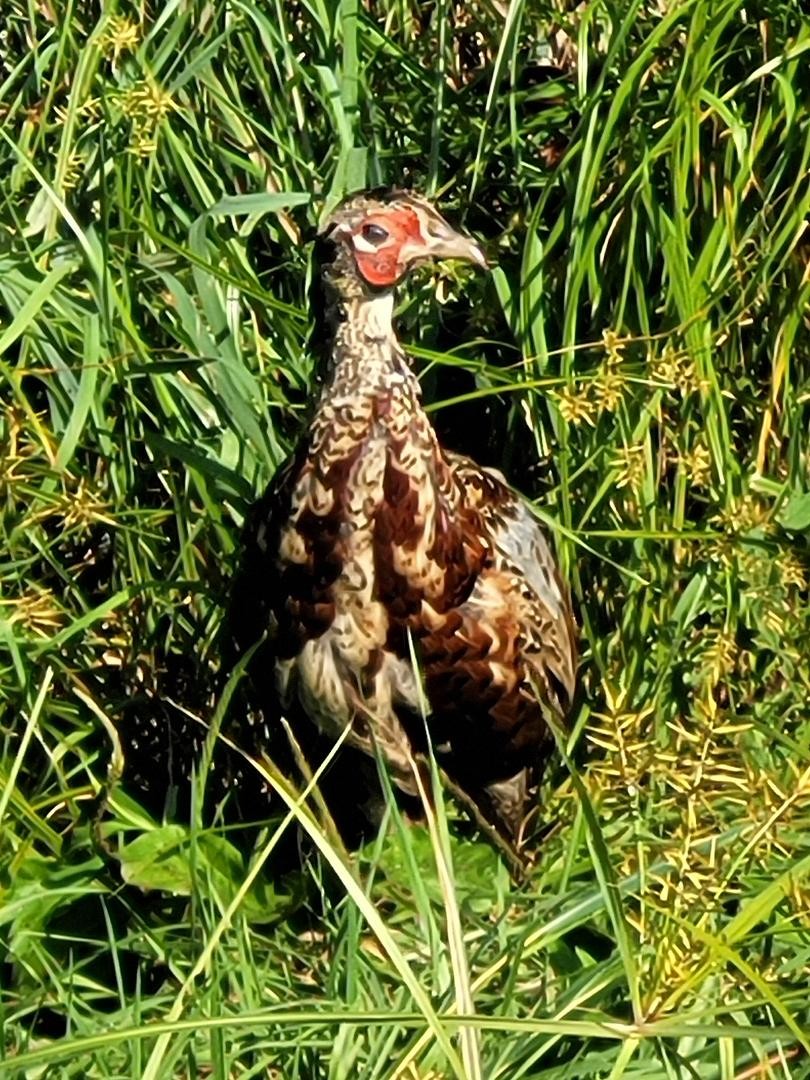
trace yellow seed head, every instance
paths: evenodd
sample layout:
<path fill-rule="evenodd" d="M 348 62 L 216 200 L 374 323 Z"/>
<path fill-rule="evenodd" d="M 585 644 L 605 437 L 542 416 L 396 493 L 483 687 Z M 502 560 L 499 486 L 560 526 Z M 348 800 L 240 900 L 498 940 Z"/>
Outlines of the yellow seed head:
<path fill-rule="evenodd" d="M 665 384 L 670 388 L 676 390 L 684 397 L 699 389 L 705 389 L 705 383 L 699 379 L 696 373 L 695 366 L 686 353 L 676 351 L 671 344 L 667 343 L 660 356 L 652 360 L 652 374 L 656 380 Z"/>
<path fill-rule="evenodd" d="M 17 599 L 0 600 L 0 608 L 5 608 L 8 613 L 7 618 L 10 623 L 19 623 L 28 630 L 42 637 L 47 637 L 51 631 L 59 628 L 63 621 L 63 613 L 52 591 L 48 589 L 36 587 Z"/>
<path fill-rule="evenodd" d="M 101 40 L 101 47 L 106 56 L 112 56 L 116 62 L 123 52 L 132 52 L 138 45 L 140 38 L 140 30 L 137 24 L 121 16 L 115 16 L 109 20 L 105 33 Z"/>
<path fill-rule="evenodd" d="M 597 406 L 602 412 L 615 412 L 622 403 L 627 383 L 625 377 L 613 368 L 605 364 L 603 370 L 594 383 L 594 399 Z"/>
<path fill-rule="evenodd" d="M 69 191 L 75 189 L 78 185 L 81 179 L 84 168 L 84 161 L 82 157 L 78 152 L 74 151 L 69 156 L 66 163 L 62 184 L 65 191 Z"/>
<path fill-rule="evenodd" d="M 595 403 L 591 400 L 587 389 L 581 391 L 565 388 L 554 394 L 561 415 L 566 422 L 575 425 L 583 421 L 593 426 L 593 418 L 596 410 Z"/>
<path fill-rule="evenodd" d="M 617 470 L 616 484 L 617 488 L 628 487 L 634 492 L 640 491 L 646 472 L 646 457 L 644 444 L 637 444 L 622 448 L 614 456 L 611 462 L 612 467 Z"/>
<path fill-rule="evenodd" d="M 707 446 L 699 442 L 691 450 L 680 455 L 679 462 L 691 485 L 696 488 L 706 488 L 711 480 L 711 467 L 712 463 L 710 451 Z"/>
<path fill-rule="evenodd" d="M 701 663 L 702 670 L 711 684 L 715 684 L 732 673 L 735 667 L 737 654 L 737 645 L 734 637 L 728 630 L 715 628 L 704 631 L 704 647 Z"/>
<path fill-rule="evenodd" d="M 793 587 L 803 590 L 807 588 L 807 568 L 800 558 L 793 552 L 788 550 L 779 555 L 776 563 L 782 585 L 787 588 Z"/>

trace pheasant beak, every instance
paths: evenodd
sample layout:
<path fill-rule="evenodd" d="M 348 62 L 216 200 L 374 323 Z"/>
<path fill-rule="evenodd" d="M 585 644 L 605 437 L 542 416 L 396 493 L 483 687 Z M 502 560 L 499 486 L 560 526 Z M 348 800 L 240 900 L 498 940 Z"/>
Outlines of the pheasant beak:
<path fill-rule="evenodd" d="M 430 236 L 428 242 L 426 256 L 435 259 L 457 259 L 471 263 L 483 269 L 488 268 L 488 262 L 481 247 L 471 238 L 448 228 L 439 236 Z"/>

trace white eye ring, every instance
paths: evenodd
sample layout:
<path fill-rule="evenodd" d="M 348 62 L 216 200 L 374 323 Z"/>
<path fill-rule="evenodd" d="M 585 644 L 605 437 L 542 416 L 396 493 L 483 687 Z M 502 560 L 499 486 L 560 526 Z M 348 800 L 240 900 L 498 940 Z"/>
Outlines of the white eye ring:
<path fill-rule="evenodd" d="M 378 247 L 366 240 L 360 234 L 355 234 L 352 238 L 355 249 L 357 251 L 365 253 L 375 253 L 378 251 Z"/>

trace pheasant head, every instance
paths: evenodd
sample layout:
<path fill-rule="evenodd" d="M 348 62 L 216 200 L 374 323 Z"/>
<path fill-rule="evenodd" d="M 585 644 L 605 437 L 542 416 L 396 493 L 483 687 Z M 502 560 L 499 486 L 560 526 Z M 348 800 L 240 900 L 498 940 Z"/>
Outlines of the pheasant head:
<path fill-rule="evenodd" d="M 393 289 L 412 268 L 429 260 L 460 259 L 486 268 L 487 263 L 481 248 L 474 240 L 452 228 L 427 200 L 410 192 L 395 191 L 386 193 L 365 193 L 345 199 L 326 221 L 319 234 L 321 267 L 330 267 L 329 276 L 335 288 L 345 296 L 371 295 Z"/>

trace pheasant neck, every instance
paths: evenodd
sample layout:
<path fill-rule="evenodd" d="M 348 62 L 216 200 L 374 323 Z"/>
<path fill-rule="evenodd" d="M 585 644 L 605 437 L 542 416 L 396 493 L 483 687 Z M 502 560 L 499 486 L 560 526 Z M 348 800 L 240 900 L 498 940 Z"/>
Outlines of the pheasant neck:
<path fill-rule="evenodd" d="M 418 395 L 418 383 L 407 362 L 398 341 L 392 322 L 394 299 L 393 290 L 374 295 L 346 298 L 339 305 L 329 327 L 325 396 L 347 393 L 363 396 L 374 395 L 389 390 L 393 385 L 407 383 Z"/>
<path fill-rule="evenodd" d="M 402 376 L 418 385 L 405 360 L 393 327 L 394 289 L 373 289 L 358 273 L 354 260 L 344 246 L 323 242 L 316 253 L 320 266 L 314 278 L 311 300 L 316 317 L 312 346 L 320 362 L 321 374 L 325 381 L 325 396 L 344 391 L 364 395 L 377 393 L 394 382 L 402 382 Z"/>
<path fill-rule="evenodd" d="M 392 324 L 394 293 L 387 292 L 371 298 L 353 299 L 342 305 L 343 318 L 334 326 L 331 353 L 332 372 L 330 383 L 351 383 L 358 391 L 383 389 L 392 376 L 408 370 Z"/>

